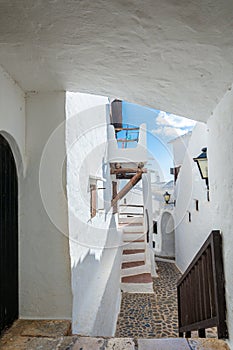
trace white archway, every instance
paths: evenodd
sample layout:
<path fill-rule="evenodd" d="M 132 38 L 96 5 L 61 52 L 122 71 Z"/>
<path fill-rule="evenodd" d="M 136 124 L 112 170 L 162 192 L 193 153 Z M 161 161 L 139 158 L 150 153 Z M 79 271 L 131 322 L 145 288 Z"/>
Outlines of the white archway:
<path fill-rule="evenodd" d="M 165 257 L 169 257 L 174 258 L 175 256 L 175 228 L 173 215 L 170 212 L 166 211 L 162 213 L 160 225 L 161 237 L 161 251 L 160 255 Z"/>

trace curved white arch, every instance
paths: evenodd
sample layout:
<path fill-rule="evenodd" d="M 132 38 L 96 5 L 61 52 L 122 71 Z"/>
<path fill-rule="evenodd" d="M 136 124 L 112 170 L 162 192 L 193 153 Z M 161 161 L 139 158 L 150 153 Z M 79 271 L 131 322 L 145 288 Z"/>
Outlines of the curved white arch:
<path fill-rule="evenodd" d="M 171 257 L 175 257 L 175 223 L 173 215 L 171 211 L 166 210 L 162 213 L 160 221 L 161 242 L 161 255 L 164 256 Z"/>
<path fill-rule="evenodd" d="M 25 172 L 25 166 L 24 159 L 20 151 L 19 145 L 13 136 L 7 132 L 3 130 L 0 130 L 0 135 L 2 135 L 6 140 L 8 142 L 14 157 L 16 165 L 18 177 L 24 176 Z"/>

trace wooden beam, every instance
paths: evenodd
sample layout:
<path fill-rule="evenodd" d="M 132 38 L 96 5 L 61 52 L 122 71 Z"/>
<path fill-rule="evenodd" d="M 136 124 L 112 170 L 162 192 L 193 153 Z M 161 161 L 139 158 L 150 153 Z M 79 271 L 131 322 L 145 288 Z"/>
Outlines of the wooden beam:
<path fill-rule="evenodd" d="M 141 172 L 142 173 L 147 173 L 147 169 L 145 168 L 139 169 L 141 168 L 126 168 L 112 169 L 111 167 L 110 174 L 118 174 L 133 173 Z"/>
<path fill-rule="evenodd" d="M 116 127 L 115 129 L 116 131 L 127 130 L 137 130 L 141 129 L 137 127 L 133 128 L 129 128 L 123 127 L 119 128 L 121 127 Z"/>
<path fill-rule="evenodd" d="M 139 169 L 139 170 L 129 181 L 123 188 L 116 196 L 113 200 L 112 198 L 111 205 L 113 206 L 129 192 L 140 180 L 141 180 L 143 171 Z"/>
<path fill-rule="evenodd" d="M 131 179 L 134 175 L 135 174 L 116 174 L 116 179 L 123 180 Z"/>

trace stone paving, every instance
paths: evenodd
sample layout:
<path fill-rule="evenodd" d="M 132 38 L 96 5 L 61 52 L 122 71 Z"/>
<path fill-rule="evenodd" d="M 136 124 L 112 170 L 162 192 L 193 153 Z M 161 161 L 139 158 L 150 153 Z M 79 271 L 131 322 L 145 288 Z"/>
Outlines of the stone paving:
<path fill-rule="evenodd" d="M 218 350 L 229 350 L 229 348 L 225 342 L 217 339 L 202 339 L 168 338 L 164 339 L 126 338 L 98 337 L 90 337 L 78 335 L 70 335 L 70 322 L 65 320 L 17 320 L 10 329 L 8 329 L 0 339 L 0 349 L 3 350 Z"/>
<path fill-rule="evenodd" d="M 148 338 L 157 338 L 178 337 L 178 325 L 177 302 L 177 295 L 176 284 L 181 275 L 175 264 L 161 261 L 157 261 L 158 269 L 158 277 L 153 278 L 153 285 L 155 294 L 122 293 L 121 309 L 118 318 L 117 327 L 115 337 L 121 337 Z M 216 329 L 214 328 L 207 331 L 207 337 L 212 338 L 216 338 Z M 192 332 L 192 337 L 197 337 L 197 332 Z"/>
<path fill-rule="evenodd" d="M 173 263 L 157 262 L 158 268 L 158 277 L 153 278 L 153 283 L 155 294 L 136 294 L 122 293 L 122 297 L 121 310 L 118 318 L 116 334 L 117 337 L 137 337 L 150 338 L 173 337 L 178 337 L 177 312 L 176 283 L 181 274 Z"/>

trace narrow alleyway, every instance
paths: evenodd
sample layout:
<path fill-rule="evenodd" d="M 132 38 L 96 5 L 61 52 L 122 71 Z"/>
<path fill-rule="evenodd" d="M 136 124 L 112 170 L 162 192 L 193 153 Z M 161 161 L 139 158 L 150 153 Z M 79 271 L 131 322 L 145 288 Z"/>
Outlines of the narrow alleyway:
<path fill-rule="evenodd" d="M 173 263 L 162 262 L 158 261 L 158 277 L 153 279 L 153 285 L 155 294 L 136 294 L 123 293 L 122 296 L 121 310 L 119 315 L 117 324 L 116 337 L 143 337 L 147 338 L 154 337 L 158 338 L 167 337 L 178 337 L 177 305 L 176 288 L 176 283 L 180 276 L 180 273 Z"/>

